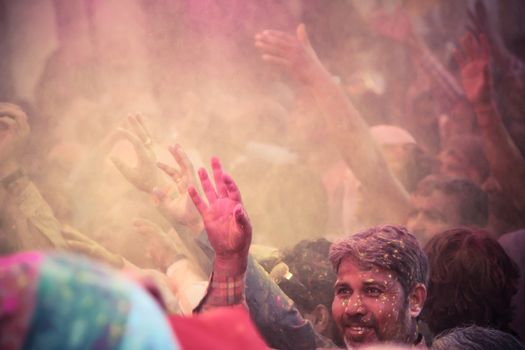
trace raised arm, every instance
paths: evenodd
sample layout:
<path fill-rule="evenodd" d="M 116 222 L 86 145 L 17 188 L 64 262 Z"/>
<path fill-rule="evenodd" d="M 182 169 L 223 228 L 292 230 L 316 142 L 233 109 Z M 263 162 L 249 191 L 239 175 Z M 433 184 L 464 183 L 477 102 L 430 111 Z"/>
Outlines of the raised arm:
<path fill-rule="evenodd" d="M 0 169 L 2 189 L 6 191 L 7 197 L 5 201 L 9 208 L 2 212 L 2 218 L 14 223 L 15 228 L 8 240 L 16 242 L 10 246 L 16 250 L 41 249 L 57 248 L 71 250 L 89 255 L 119 268 L 125 266 L 125 259 L 111 252 L 95 241 L 73 228 L 58 221 L 49 205 L 41 195 L 38 189 L 24 172 L 18 160 L 25 141 L 29 134 L 29 128 L 26 115 L 18 106 L 7 103 L 0 103 Z"/>
<path fill-rule="evenodd" d="M 295 35 L 279 31 L 267 30 L 255 35 L 255 46 L 261 50 L 263 60 L 285 68 L 307 90 L 319 107 L 329 128 L 333 140 L 337 146 L 343 158 L 359 180 L 366 187 L 368 192 L 380 196 L 383 203 L 388 205 L 391 210 L 385 211 L 384 221 L 403 223 L 410 210 L 410 203 L 408 194 L 392 173 L 384 158 L 380 148 L 373 138 L 366 123 L 347 98 L 341 88 L 324 67 L 318 58 L 309 41 L 304 25 L 300 24 Z"/>
<path fill-rule="evenodd" d="M 214 251 L 213 273 L 207 296 L 203 300 L 202 309 L 207 309 L 220 306 L 227 306 L 245 303 L 244 289 L 245 285 L 245 277 L 248 261 L 248 254 L 252 236 L 252 227 L 243 206 L 240 193 L 235 183 L 229 175 L 223 173 L 221 165 L 217 158 L 212 158 L 211 162 L 215 186 L 211 182 L 205 169 L 201 168 L 198 172 L 202 188 L 207 200 L 207 204 L 192 185 L 189 189 L 189 194 L 198 211 L 202 217 L 209 241 Z"/>
<path fill-rule="evenodd" d="M 52 210 L 43 198 L 37 188 L 21 167 L 19 160 L 30 131 L 25 112 L 16 105 L 8 103 L 0 103 L 0 191 L 4 192 L 5 198 L 0 205 L 0 210 L 3 221 L 16 223 L 14 231 L 7 238 L 11 247 L 18 250 L 27 249 L 61 248 L 67 246 L 61 234 L 61 225 L 55 217 Z M 7 207 L 2 209 L 3 205 Z"/>
<path fill-rule="evenodd" d="M 169 221 L 175 230 L 171 234 L 176 233 L 187 249 L 191 256 L 190 257 L 201 269 L 203 273 L 207 273 L 211 271 L 211 267 L 210 260 L 198 245 L 196 238 L 204 229 L 203 220 L 192 201 L 188 193 L 188 188 L 195 185 L 195 177 L 193 165 L 188 157 L 180 145 L 176 144 L 167 148 L 172 155 L 178 168 L 159 162 L 157 165 L 163 172 L 169 176 L 172 182 L 163 188 L 158 187 L 153 189 L 153 195 L 156 200 L 157 208 L 162 215 Z"/>
<path fill-rule="evenodd" d="M 490 58 L 488 44 L 485 35 L 480 35 L 478 39 L 471 33 L 461 40 L 461 48 L 455 51 L 455 58 L 461 67 L 461 78 L 468 98 L 475 110 L 485 153 L 489 161 L 492 173 L 508 196 L 514 200 L 514 204 L 523 212 L 525 211 L 525 160 L 510 136 L 505 126 L 492 98 L 492 84 L 490 76 L 489 64 Z"/>
<path fill-rule="evenodd" d="M 495 73 L 498 77 L 497 94 L 500 101 L 500 106 L 505 106 L 507 110 L 514 118 L 521 118 L 525 112 L 525 108 L 519 106 L 523 105 L 522 101 L 525 94 L 525 63 L 509 51 L 505 45 L 501 36 L 493 27 L 490 23 L 488 16 L 487 9 L 484 3 L 478 0 L 469 12 L 469 32 L 484 34 L 488 44 L 488 48 L 492 61 Z"/>

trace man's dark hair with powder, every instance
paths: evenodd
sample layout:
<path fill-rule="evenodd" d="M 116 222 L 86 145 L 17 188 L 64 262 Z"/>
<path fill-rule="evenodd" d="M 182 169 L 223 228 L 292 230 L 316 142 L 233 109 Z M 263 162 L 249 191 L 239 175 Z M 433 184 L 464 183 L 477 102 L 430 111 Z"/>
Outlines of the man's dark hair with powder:
<path fill-rule="evenodd" d="M 394 272 L 406 295 L 407 295 L 415 284 L 421 283 L 426 286 L 428 282 L 428 263 L 427 258 L 414 235 L 408 232 L 403 226 L 387 225 L 383 225 L 374 227 L 362 232 L 347 236 L 335 242 L 330 248 L 329 257 L 333 267 L 337 272 L 343 259 L 349 257 L 358 265 L 365 269 L 371 269 L 375 266 Z"/>

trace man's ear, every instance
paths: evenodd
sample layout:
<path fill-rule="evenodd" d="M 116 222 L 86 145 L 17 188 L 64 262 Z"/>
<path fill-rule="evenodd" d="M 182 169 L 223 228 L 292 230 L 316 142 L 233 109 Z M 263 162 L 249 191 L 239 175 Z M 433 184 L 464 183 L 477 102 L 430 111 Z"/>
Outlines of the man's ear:
<path fill-rule="evenodd" d="M 330 310 L 324 305 L 318 304 L 315 308 L 310 315 L 312 315 L 310 319 L 315 330 L 318 334 L 322 334 L 326 331 L 330 324 L 331 316 Z"/>
<path fill-rule="evenodd" d="M 420 314 L 423 308 L 427 295 L 427 291 L 425 286 L 421 283 L 417 283 L 411 290 L 408 297 L 409 306 L 409 310 L 411 317 L 415 318 Z"/>

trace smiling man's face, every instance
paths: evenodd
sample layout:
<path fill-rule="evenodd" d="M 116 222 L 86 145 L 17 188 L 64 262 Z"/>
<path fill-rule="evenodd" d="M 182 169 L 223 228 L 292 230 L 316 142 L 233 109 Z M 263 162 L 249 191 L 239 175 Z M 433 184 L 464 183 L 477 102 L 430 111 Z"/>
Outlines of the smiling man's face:
<path fill-rule="evenodd" d="M 408 310 L 408 302 L 402 287 L 393 272 L 379 267 L 365 270 L 359 266 L 350 258 L 344 258 L 339 266 L 332 311 L 334 319 L 348 347 L 352 348 L 367 344 L 381 342 L 405 343 L 409 342 L 415 332 L 414 323 Z"/>

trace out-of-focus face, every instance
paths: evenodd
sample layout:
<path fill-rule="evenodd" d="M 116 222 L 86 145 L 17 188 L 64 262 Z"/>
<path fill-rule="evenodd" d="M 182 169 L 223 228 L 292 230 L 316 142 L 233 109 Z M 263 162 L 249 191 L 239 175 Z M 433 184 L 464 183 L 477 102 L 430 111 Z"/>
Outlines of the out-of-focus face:
<path fill-rule="evenodd" d="M 447 151 L 445 150 L 439 154 L 440 166 L 440 172 L 444 175 L 452 177 L 456 177 L 465 178 L 467 177 L 467 166 L 455 152 Z"/>
<path fill-rule="evenodd" d="M 386 144 L 382 145 L 382 151 L 383 155 L 394 175 L 406 189 L 410 191 L 411 181 L 411 176 L 416 166 L 416 159 L 415 155 L 417 148 L 416 144 L 408 143 L 401 144 Z"/>
<path fill-rule="evenodd" d="M 413 322 L 408 311 L 408 302 L 402 287 L 394 274 L 390 271 L 376 266 L 370 270 L 363 270 L 350 258 L 344 258 L 339 267 L 337 281 L 335 287 L 335 295 L 332 307 L 332 314 L 339 330 L 343 336 L 348 347 L 353 348 L 372 343 L 383 342 L 406 343 L 410 338 L 413 327 Z"/>
<path fill-rule="evenodd" d="M 478 170 L 468 164 L 468 163 L 457 151 L 453 150 L 444 150 L 439 154 L 440 166 L 440 173 L 446 176 L 451 177 L 463 178 L 468 179 L 478 184 L 482 184 L 482 177 Z"/>
<path fill-rule="evenodd" d="M 415 235 L 422 246 L 435 235 L 448 229 L 462 225 L 458 200 L 454 195 L 448 195 L 435 189 L 430 195 L 426 196 L 416 194 L 412 198 L 413 211 L 410 215 L 406 223 L 407 229 Z"/>

